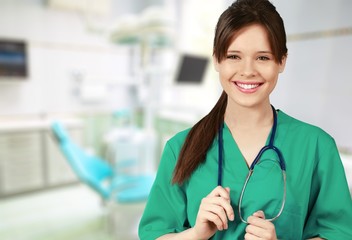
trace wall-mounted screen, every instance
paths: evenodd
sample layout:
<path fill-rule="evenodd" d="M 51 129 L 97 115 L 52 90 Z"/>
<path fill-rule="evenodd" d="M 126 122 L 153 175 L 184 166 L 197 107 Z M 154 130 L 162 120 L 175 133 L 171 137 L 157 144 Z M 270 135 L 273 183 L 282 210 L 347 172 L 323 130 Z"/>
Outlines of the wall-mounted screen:
<path fill-rule="evenodd" d="M 203 83 L 202 82 L 206 71 L 208 60 L 208 58 L 202 56 L 185 54 L 181 55 L 179 67 L 178 71 L 176 75 L 176 83 L 197 84 Z"/>
<path fill-rule="evenodd" d="M 0 39 L 0 79 L 19 78 L 27 78 L 28 74 L 27 51 L 26 46 L 26 42 L 22 41 L 14 40 L 10 40 Z"/>

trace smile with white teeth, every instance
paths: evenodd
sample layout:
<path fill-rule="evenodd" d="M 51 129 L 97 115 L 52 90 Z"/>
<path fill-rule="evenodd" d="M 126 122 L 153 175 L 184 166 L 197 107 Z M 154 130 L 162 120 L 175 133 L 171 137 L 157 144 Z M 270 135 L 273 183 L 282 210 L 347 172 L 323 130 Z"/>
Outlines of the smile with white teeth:
<path fill-rule="evenodd" d="M 245 90 L 257 88 L 260 84 L 250 84 L 236 83 L 236 85 L 243 89 L 247 89 Z"/>

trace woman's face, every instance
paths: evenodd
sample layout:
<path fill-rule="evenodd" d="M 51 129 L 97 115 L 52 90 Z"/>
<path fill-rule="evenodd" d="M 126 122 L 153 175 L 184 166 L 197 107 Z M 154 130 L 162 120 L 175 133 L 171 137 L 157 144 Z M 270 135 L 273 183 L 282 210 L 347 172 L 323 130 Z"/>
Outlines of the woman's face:
<path fill-rule="evenodd" d="M 284 70 L 286 58 L 282 59 L 282 63 L 278 63 L 275 59 L 268 39 L 268 35 L 265 28 L 258 24 L 254 24 L 241 29 L 234 34 L 229 47 L 227 51 L 226 58 L 219 62 L 214 58 L 215 69 L 218 71 L 222 87 L 228 96 L 228 105 L 232 106 L 257 107 L 263 104 L 269 104 L 269 96 L 275 87 L 278 79 L 278 74 Z"/>

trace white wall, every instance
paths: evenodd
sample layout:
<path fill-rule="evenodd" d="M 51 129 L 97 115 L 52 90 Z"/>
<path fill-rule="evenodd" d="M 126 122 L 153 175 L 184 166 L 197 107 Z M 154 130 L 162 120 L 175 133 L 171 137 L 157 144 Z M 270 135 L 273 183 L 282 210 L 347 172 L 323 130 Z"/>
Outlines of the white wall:
<path fill-rule="evenodd" d="M 52 112 L 93 111 L 104 111 L 113 110 L 121 106 L 130 105 L 133 101 L 130 97 L 130 87 L 120 82 L 129 82 L 129 51 L 125 48 L 113 46 L 108 40 L 108 36 L 96 32 L 90 31 L 82 15 L 77 12 L 65 12 L 48 8 L 42 1 L 36 2 L 30 2 L 18 0 L 10 1 L 1 0 L 0 5 L 0 38 L 19 39 L 24 40 L 28 43 L 29 65 L 29 75 L 28 79 L 11 84 L 4 80 L 0 80 L 0 115 L 27 114 L 44 114 Z M 90 94 L 90 99 L 82 98 L 82 85 L 88 87 L 93 85 L 101 92 L 96 91 Z M 82 76 L 81 82 L 77 81 L 76 75 Z"/>
<path fill-rule="evenodd" d="M 352 7 L 352 1 L 345 0 L 329 1 L 321 1 L 317 0 L 305 1 L 301 0 L 290 3 L 277 0 L 273 1 L 284 20 L 288 38 L 288 58 L 285 71 L 281 76 L 277 88 L 273 94 L 272 100 L 275 106 L 300 119 L 321 127 L 333 136 L 340 147 L 345 147 L 352 150 L 352 106 L 352 79 L 350 74 L 352 50 L 351 44 L 352 40 L 352 20 L 350 11 Z M 335 31 L 345 28 L 344 32 Z M 313 32 L 315 37 L 310 37 Z"/>

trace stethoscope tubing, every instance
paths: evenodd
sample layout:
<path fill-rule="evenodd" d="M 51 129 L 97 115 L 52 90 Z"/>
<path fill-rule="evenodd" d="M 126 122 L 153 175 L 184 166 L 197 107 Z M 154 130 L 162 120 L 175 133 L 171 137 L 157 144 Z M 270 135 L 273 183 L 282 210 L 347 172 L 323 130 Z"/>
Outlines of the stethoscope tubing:
<path fill-rule="evenodd" d="M 269 141 L 269 144 L 264 146 L 259 152 L 249 168 L 249 172 L 248 173 L 246 179 L 242 188 L 239 200 L 238 205 L 239 216 L 242 222 L 248 224 L 248 222 L 243 218 L 241 209 L 243 197 L 248 183 L 253 173 L 254 168 L 259 161 L 264 152 L 268 150 L 272 150 L 278 155 L 280 167 L 282 171 L 282 177 L 284 185 L 283 188 L 283 196 L 281 205 L 280 209 L 278 213 L 275 217 L 265 220 L 269 221 L 273 221 L 278 218 L 281 214 L 284 208 L 286 200 L 286 166 L 281 152 L 278 148 L 274 146 L 274 141 L 276 133 L 277 125 L 277 116 L 275 108 L 271 105 L 273 112 L 273 125 Z M 218 137 L 218 148 L 219 154 L 218 152 L 219 157 L 218 162 L 218 186 L 222 186 L 223 168 L 223 123 L 222 123 L 219 130 Z"/>

